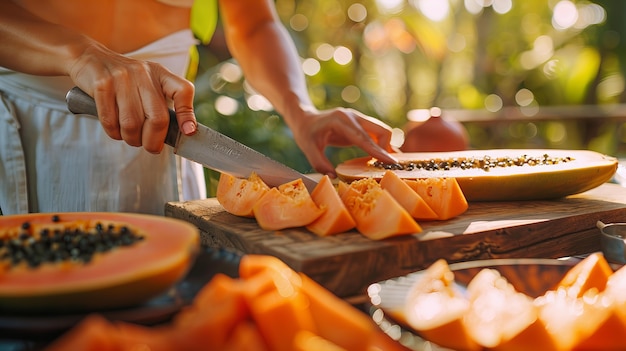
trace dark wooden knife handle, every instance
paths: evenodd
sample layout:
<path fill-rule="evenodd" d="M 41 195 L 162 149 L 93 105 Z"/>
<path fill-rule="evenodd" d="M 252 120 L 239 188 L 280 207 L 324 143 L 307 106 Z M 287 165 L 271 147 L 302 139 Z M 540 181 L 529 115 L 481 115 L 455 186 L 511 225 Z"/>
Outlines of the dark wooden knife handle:
<path fill-rule="evenodd" d="M 97 108 L 94 99 L 78 87 L 73 87 L 66 95 L 66 101 L 69 111 L 75 114 L 84 114 L 97 118 L 98 116 Z M 179 128 L 175 111 L 168 109 L 170 120 L 167 134 L 164 142 L 169 145 L 175 147 L 179 132 Z"/>

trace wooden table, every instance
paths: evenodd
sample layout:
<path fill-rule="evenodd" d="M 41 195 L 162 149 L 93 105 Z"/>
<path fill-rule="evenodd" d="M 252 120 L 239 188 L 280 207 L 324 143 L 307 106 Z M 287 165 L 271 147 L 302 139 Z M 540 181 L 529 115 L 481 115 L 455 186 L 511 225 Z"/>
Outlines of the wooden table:
<path fill-rule="evenodd" d="M 182 219 L 195 225 L 200 229 L 203 245 L 229 247 L 249 253 L 276 255 L 294 269 L 305 273 L 342 298 L 361 295 L 371 283 L 423 269 L 439 258 L 444 258 L 450 262 L 491 258 L 528 257 L 554 258 L 586 254 L 600 250 L 599 233 L 596 224 L 599 220 L 606 223 L 626 222 L 626 188 L 608 183 L 588 192 L 552 201 L 492 202 L 471 203 L 467 212 L 456 218 L 447 221 L 421 222 L 423 233 L 378 241 L 369 240 L 355 231 L 324 238 L 299 228 L 273 232 L 260 229 L 254 219 L 238 217 L 225 212 L 215 198 L 184 202 L 172 202 L 165 205 L 166 216 Z"/>

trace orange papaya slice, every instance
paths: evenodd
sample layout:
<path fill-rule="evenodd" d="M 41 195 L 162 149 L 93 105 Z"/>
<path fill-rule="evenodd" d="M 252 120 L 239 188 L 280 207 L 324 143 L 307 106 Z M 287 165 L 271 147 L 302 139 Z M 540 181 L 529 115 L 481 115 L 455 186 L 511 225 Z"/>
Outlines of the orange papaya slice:
<path fill-rule="evenodd" d="M 394 172 L 392 171 L 386 171 L 380 181 L 380 184 L 382 188 L 387 190 L 408 212 L 411 216 L 417 220 L 437 220 L 439 217 L 430 207 L 419 194 L 415 191 Z"/>
<path fill-rule="evenodd" d="M 583 335 L 573 347 L 574 350 L 622 350 L 626 349 L 626 339 L 621 337 L 615 337 L 618 335 L 622 335 L 626 329 L 626 322 L 622 317 L 621 313 L 618 308 L 599 296 L 598 299 L 588 299 L 583 302 L 588 305 L 585 309 L 585 318 L 579 320 L 576 326 L 579 335 Z"/>
<path fill-rule="evenodd" d="M 251 320 L 245 320 L 237 325 L 228 339 L 225 346 L 221 351 L 271 351 L 266 343 L 255 322 Z"/>
<path fill-rule="evenodd" d="M 545 324 L 548 332 L 552 337 L 557 350 L 571 350 L 584 339 L 589 336 L 590 330 L 582 325 L 592 322 L 588 319 L 593 315 L 592 306 L 586 303 L 583 299 L 568 295 L 564 289 L 548 290 L 544 295 L 536 298 L 534 302 L 538 308 L 540 320 Z M 599 320 L 594 317 L 593 325 L 596 326 Z"/>
<path fill-rule="evenodd" d="M 437 215 L 439 220 L 446 220 L 457 216 L 467 211 L 468 207 L 468 203 L 455 178 L 424 178 L 426 179 L 405 180 L 408 186 L 412 189 L 422 198 Z"/>
<path fill-rule="evenodd" d="M 251 303 L 250 307 L 252 317 L 271 350 L 278 351 L 293 351 L 293 345 L 296 335 L 303 330 L 309 331 L 315 333 L 316 331 L 314 323 L 309 312 L 309 306 L 308 299 L 298 290 L 294 291 L 289 295 L 285 295 L 277 290 L 271 290 L 255 298 Z"/>
<path fill-rule="evenodd" d="M 0 247 L 0 308 L 4 311 L 29 312 L 52 312 L 91 311 L 132 306 L 163 293 L 186 274 L 199 249 L 199 233 L 196 227 L 184 221 L 158 216 L 124 213 L 77 213 L 46 214 L 42 213 L 10 216 L 0 216 L 0 239 L 4 242 Z M 29 251 L 28 255 L 15 253 Z"/>
<path fill-rule="evenodd" d="M 611 311 L 605 311 L 607 317 L 592 335 L 585 340 L 580 341 L 576 348 L 581 350 L 585 349 L 590 350 L 615 350 L 626 349 L 626 338 L 616 338 L 615 335 L 620 335 L 626 328 L 626 294 L 623 293 L 626 291 L 626 266 L 623 266 L 618 269 L 609 277 L 604 290 L 597 298 L 590 301 L 596 305 L 596 309 L 603 310 L 607 308 Z"/>
<path fill-rule="evenodd" d="M 342 200 L 355 221 L 357 230 L 362 234 L 367 237 L 374 240 L 378 240 L 400 235 L 414 234 L 423 231 L 419 225 L 403 207 L 393 198 L 389 192 L 381 188 L 380 184 L 375 180 L 371 178 L 366 178 L 351 183 L 342 196 Z"/>
<path fill-rule="evenodd" d="M 322 215 L 324 211 L 317 206 L 303 183 L 302 179 L 298 179 L 272 188 L 257 201 L 253 207 L 253 212 L 259 226 L 266 230 L 279 230 L 289 228 L 306 226 Z"/>
<path fill-rule="evenodd" d="M 87 350 L 110 351 L 116 351 L 120 350 L 119 344 L 116 338 L 112 337 L 116 332 L 114 325 L 100 315 L 92 314 L 85 318 L 74 327 L 47 346 L 45 350 L 48 351 Z"/>
<path fill-rule="evenodd" d="M 216 191 L 216 198 L 225 210 L 231 214 L 246 217 L 254 217 L 253 206 L 270 188 L 254 171 L 247 179 L 235 177 L 221 172 Z"/>
<path fill-rule="evenodd" d="M 302 286 L 301 290 L 308 298 L 310 306 L 309 310 L 316 326 L 318 335 L 334 344 L 347 350 L 367 350 L 371 342 L 371 337 L 377 331 L 376 326 L 367 316 L 345 301 L 341 299 L 306 275 L 299 273 L 302 280 Z"/>
<path fill-rule="evenodd" d="M 132 323 L 120 322 L 114 322 L 115 327 L 115 331 L 111 331 L 109 335 L 111 339 L 116 340 L 120 346 L 119 350 L 139 350 L 162 351 L 167 351 L 177 349 L 181 346 L 176 338 L 176 330 L 169 325 L 155 326 L 146 326 Z"/>
<path fill-rule="evenodd" d="M 339 181 L 337 187 L 337 191 L 340 197 L 343 196 L 343 195 L 349 187 L 349 184 L 345 182 L 341 181 Z"/>
<path fill-rule="evenodd" d="M 193 350 L 201 346 L 205 349 L 220 349 L 226 346 L 229 337 L 238 325 L 249 317 L 249 310 L 238 280 L 223 274 L 217 274 L 200 291 L 191 305 L 178 312 L 171 325 L 175 330 L 174 337 L 180 349 Z"/>
<path fill-rule="evenodd" d="M 297 333 L 294 339 L 293 351 L 348 351 L 348 350 L 337 345 L 309 331 L 303 330 Z"/>
<path fill-rule="evenodd" d="M 463 320 L 470 307 L 469 300 L 454 285 L 454 275 L 445 260 L 441 259 L 436 261 L 423 271 L 408 292 L 403 313 L 397 313 L 396 318 L 403 320 L 412 328 L 425 338 L 441 346 L 457 350 L 482 350 L 481 346 L 471 337 Z"/>
<path fill-rule="evenodd" d="M 467 287 L 467 292 L 470 304 L 469 309 L 465 315 L 464 320 L 469 335 L 482 346 L 491 350 L 527 350 L 540 345 L 542 350 L 554 350 L 556 346 L 552 336 L 547 332 L 546 325 L 538 318 L 539 312 L 532 299 L 528 295 L 518 292 L 496 269 L 483 269 L 473 277 Z"/>
<path fill-rule="evenodd" d="M 608 262 L 601 252 L 594 252 L 579 262 L 567 272 L 565 276 L 557 283 L 556 289 L 561 288 L 565 289 L 568 295 L 575 297 L 581 297 L 591 289 L 595 289 L 597 293 L 604 291 L 607 283 L 613 271 Z"/>
<path fill-rule="evenodd" d="M 324 209 L 324 213 L 310 224 L 306 226 L 307 229 L 320 236 L 325 236 L 345 232 L 355 227 L 356 223 L 342 201 L 337 191 L 329 178 L 326 174 L 322 178 L 311 194 L 312 199 L 320 208 Z"/>

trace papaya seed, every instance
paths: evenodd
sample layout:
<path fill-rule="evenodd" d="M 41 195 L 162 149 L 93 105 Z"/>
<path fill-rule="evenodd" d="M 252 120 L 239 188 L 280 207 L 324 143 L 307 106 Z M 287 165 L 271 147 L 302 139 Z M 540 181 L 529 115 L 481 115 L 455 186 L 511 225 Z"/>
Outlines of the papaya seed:
<path fill-rule="evenodd" d="M 111 223 L 105 228 L 100 222 L 89 228 L 69 226 L 63 229 L 56 228 L 52 231 L 48 228 L 43 228 L 36 234 L 30 223 L 26 222 L 10 234 L 0 237 L 0 263 L 8 261 L 10 267 L 19 265 L 23 263 L 29 268 L 34 269 L 46 263 L 51 263 L 63 261 L 71 261 L 86 264 L 90 262 L 95 254 L 104 253 L 118 247 L 132 245 L 145 238 L 124 225 L 118 228 Z M 57 223 L 61 220 L 55 214 L 52 221 Z"/>
<path fill-rule="evenodd" d="M 540 157 L 532 157 L 525 155 L 518 157 L 512 157 L 492 158 L 488 155 L 481 158 L 457 158 L 408 161 L 392 164 L 386 163 L 376 160 L 371 163 L 372 166 L 388 170 L 396 170 L 411 171 L 416 169 L 420 169 L 432 171 L 439 170 L 449 170 L 453 168 L 468 169 L 482 169 L 485 171 L 499 167 L 503 167 L 548 165 L 553 165 L 573 161 L 573 157 L 553 157 L 546 154 Z"/>

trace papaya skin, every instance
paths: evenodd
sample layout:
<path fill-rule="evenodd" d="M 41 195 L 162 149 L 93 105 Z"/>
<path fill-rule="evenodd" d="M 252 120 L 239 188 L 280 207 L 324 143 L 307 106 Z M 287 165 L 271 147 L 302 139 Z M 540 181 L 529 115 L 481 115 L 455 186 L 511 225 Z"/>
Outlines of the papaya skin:
<path fill-rule="evenodd" d="M 574 160 L 554 165 L 497 167 L 486 171 L 482 169 L 466 169 L 454 168 L 450 170 L 429 170 L 417 169 L 409 171 L 393 170 L 402 179 L 439 178 L 456 178 L 467 200 L 471 202 L 482 201 L 508 201 L 553 199 L 583 192 L 594 188 L 610 180 L 617 170 L 617 158 L 586 150 L 524 149 L 500 149 L 498 150 L 470 150 L 450 152 L 408 153 L 393 154 L 400 162 L 421 160 L 465 158 L 482 158 L 487 155 L 493 158 L 504 157 L 519 157 L 525 155 L 536 157 L 547 155 L 551 157 L 570 157 Z M 339 179 L 349 183 L 355 180 L 369 177 L 381 179 L 386 169 L 371 166 L 367 163 L 372 161 L 372 157 L 362 157 L 346 161 L 337 166 L 336 171 Z"/>

